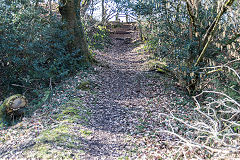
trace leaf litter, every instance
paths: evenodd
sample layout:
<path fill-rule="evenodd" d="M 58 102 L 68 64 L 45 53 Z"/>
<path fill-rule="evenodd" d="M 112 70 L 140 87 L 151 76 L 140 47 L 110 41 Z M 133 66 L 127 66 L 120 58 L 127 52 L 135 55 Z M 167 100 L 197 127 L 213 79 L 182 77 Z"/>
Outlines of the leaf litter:
<path fill-rule="evenodd" d="M 0 159 L 22 159 L 26 158 L 35 159 L 157 159 L 166 158 L 171 149 L 170 143 L 174 143 L 174 138 L 168 135 L 157 132 L 167 128 L 161 124 L 161 117 L 160 113 L 167 112 L 174 98 L 183 98 L 177 91 L 172 82 L 172 78 L 164 75 L 149 71 L 144 68 L 144 63 L 150 57 L 142 52 L 141 45 L 137 47 L 130 43 L 128 45 L 121 40 L 112 39 L 113 46 L 103 51 L 96 51 L 96 59 L 99 63 L 93 66 L 93 70 L 89 73 L 81 71 L 75 76 L 67 80 L 57 87 L 53 95 L 50 103 L 45 104 L 30 117 L 26 117 L 19 123 L 5 130 L 0 130 Z M 88 85 L 83 91 L 79 85 L 84 83 Z M 91 87 L 89 82 L 93 82 L 94 87 Z M 184 112 L 177 109 L 176 112 Z"/>

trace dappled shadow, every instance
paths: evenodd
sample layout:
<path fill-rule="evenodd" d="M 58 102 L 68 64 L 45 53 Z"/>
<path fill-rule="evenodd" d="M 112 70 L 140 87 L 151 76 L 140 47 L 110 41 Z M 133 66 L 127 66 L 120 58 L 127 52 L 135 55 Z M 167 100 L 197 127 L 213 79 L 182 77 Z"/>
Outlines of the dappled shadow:
<path fill-rule="evenodd" d="M 134 142 L 137 139 L 134 137 L 142 137 L 145 133 L 154 132 L 162 127 L 159 124 L 158 114 L 168 108 L 172 97 L 177 97 L 180 95 L 176 93 L 176 89 L 171 82 L 171 78 L 152 72 L 147 72 L 142 70 L 141 66 L 144 62 L 144 55 L 140 55 L 134 51 L 135 46 L 132 44 L 126 44 L 121 40 L 112 39 L 113 46 L 105 52 L 99 52 L 96 56 L 97 60 L 104 64 L 108 63 L 108 66 L 93 66 L 95 72 L 88 75 L 88 78 L 99 86 L 89 91 L 83 91 L 74 89 L 83 78 L 82 76 L 75 76 L 73 79 L 66 82 L 66 87 L 58 94 L 61 95 L 59 100 L 64 102 L 65 97 L 80 98 L 85 106 L 91 110 L 90 120 L 85 124 L 80 119 L 71 124 L 71 132 L 76 138 L 72 143 L 78 148 L 69 148 L 63 144 L 62 149 L 66 148 L 71 151 L 73 158 L 90 159 L 115 159 L 126 155 L 130 152 L 135 149 L 138 144 Z M 0 148 L 4 152 L 0 152 L 0 158 L 4 158 L 9 157 L 7 151 L 13 150 L 14 152 L 10 157 L 14 155 L 18 155 L 17 157 L 22 158 L 21 153 L 30 148 L 36 144 L 39 133 L 36 133 L 24 148 L 25 141 L 19 142 L 18 149 L 13 146 L 8 146 L 4 143 Z M 91 135 L 84 137 L 79 134 L 80 130 L 79 126 L 84 126 L 87 130 L 91 131 Z M 50 119 L 46 124 L 54 125 L 55 121 L 51 122 L 51 114 L 46 117 Z M 77 150 L 81 150 L 85 153 L 78 157 Z M 52 144 L 56 148 L 55 142 L 44 142 L 47 144 Z M 32 123 L 36 123 L 37 118 L 35 117 Z M 163 139 L 165 136 L 158 136 Z M 35 127 L 30 129 L 35 129 Z M 161 139 L 156 140 L 161 141 Z"/>
<path fill-rule="evenodd" d="M 158 114 L 168 108 L 172 98 L 180 97 L 180 95 L 176 92 L 177 88 L 171 84 L 172 79 L 166 76 L 160 75 L 156 73 L 143 71 L 140 66 L 145 62 L 139 59 L 139 55 L 132 51 L 134 48 L 132 44 L 126 44 L 122 45 L 122 41 L 116 40 L 112 49 L 97 55 L 98 60 L 104 63 L 108 63 L 109 67 L 99 67 L 96 69 L 96 73 L 94 80 L 100 86 L 96 90 L 97 94 L 91 96 L 87 99 L 85 101 L 92 112 L 91 119 L 86 127 L 95 131 L 93 138 L 89 143 L 91 149 L 86 149 L 89 154 L 100 158 L 106 156 L 111 158 L 115 157 L 123 156 L 127 149 L 125 148 L 134 148 L 136 144 L 123 141 L 128 136 L 134 137 L 145 132 L 154 132 L 154 130 L 162 127 L 158 125 L 159 123 Z M 113 152 L 118 149 L 118 154 Z M 150 114 L 157 117 L 151 117 Z M 112 143 L 106 143 L 112 140 Z M 164 136 L 160 137 L 164 139 Z"/>

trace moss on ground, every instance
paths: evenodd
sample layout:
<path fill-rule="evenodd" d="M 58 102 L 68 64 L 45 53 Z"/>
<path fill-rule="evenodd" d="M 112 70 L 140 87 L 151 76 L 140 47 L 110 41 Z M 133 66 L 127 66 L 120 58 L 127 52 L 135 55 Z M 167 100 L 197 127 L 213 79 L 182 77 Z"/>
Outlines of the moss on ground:
<path fill-rule="evenodd" d="M 25 150 L 23 153 L 26 158 L 43 159 L 75 159 L 84 153 L 84 142 L 93 132 L 87 129 L 83 125 L 88 123 L 91 113 L 88 108 L 84 106 L 82 100 L 79 98 L 72 98 L 65 104 L 58 107 L 58 112 L 54 116 L 54 117 L 58 123 L 54 126 L 51 126 L 46 130 L 40 133 L 36 140 L 36 144 L 30 149 Z M 74 127 L 78 127 L 77 131 Z"/>
<path fill-rule="evenodd" d="M 80 90 L 87 91 L 94 89 L 96 86 L 97 88 L 97 84 L 89 80 L 84 80 L 79 83 L 81 84 L 78 84 L 76 88 Z"/>
<path fill-rule="evenodd" d="M 82 90 L 87 91 L 91 89 L 91 85 L 90 81 L 83 81 L 77 86 L 77 90 L 78 89 Z"/>
<path fill-rule="evenodd" d="M 54 116 L 56 120 L 61 121 L 67 121 L 71 123 L 75 122 L 80 121 L 83 123 L 87 123 L 89 120 L 90 115 L 91 117 L 91 113 L 89 109 L 85 107 L 82 103 L 82 100 L 79 98 L 75 98 L 71 99 L 65 104 L 61 106 L 60 107 L 61 112 L 58 114 L 57 114 Z"/>
<path fill-rule="evenodd" d="M 57 143 L 61 144 L 61 142 L 65 143 L 65 141 L 66 143 L 68 138 L 71 138 L 71 135 L 69 134 L 70 130 L 68 126 L 68 125 L 65 124 L 61 125 L 61 124 L 56 127 L 57 128 L 47 130 L 42 132 L 39 137 L 38 140 L 40 142 L 44 143 L 53 142 L 59 144 Z"/>
<path fill-rule="evenodd" d="M 63 149 L 52 146 L 54 145 L 49 144 L 45 144 L 39 143 L 34 146 L 31 151 L 31 154 L 25 154 L 26 158 L 33 159 L 61 159 L 72 160 L 77 158 L 75 157 L 79 157 L 79 155 L 84 153 L 84 151 L 82 150 L 78 150 L 78 152 L 72 152 L 72 150 L 70 149 Z"/>

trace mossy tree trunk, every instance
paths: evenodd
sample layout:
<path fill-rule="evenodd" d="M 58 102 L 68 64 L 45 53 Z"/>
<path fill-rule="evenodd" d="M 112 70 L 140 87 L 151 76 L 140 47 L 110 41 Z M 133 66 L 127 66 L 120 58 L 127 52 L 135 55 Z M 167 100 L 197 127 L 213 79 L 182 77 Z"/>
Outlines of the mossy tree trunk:
<path fill-rule="evenodd" d="M 88 46 L 85 36 L 84 30 L 81 19 L 80 10 L 81 9 L 80 6 L 81 0 L 60 0 L 61 4 L 61 6 L 59 6 L 59 10 L 62 17 L 63 22 L 65 22 L 66 23 L 64 27 L 70 33 L 73 38 L 72 42 L 69 45 L 70 51 L 79 50 L 76 55 L 78 57 L 83 57 L 83 61 L 89 62 L 91 61 L 91 57 L 89 53 Z"/>

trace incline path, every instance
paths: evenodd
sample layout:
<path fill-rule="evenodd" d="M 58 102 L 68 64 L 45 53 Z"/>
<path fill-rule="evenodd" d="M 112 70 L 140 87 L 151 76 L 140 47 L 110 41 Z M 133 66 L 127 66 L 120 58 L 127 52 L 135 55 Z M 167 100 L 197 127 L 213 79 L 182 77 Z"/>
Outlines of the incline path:
<path fill-rule="evenodd" d="M 159 152 L 163 149 L 165 144 L 161 142 L 166 140 L 162 134 L 156 137 L 154 141 L 146 143 L 146 136 L 154 135 L 159 126 L 155 125 L 160 121 L 158 114 L 166 108 L 168 108 L 169 100 L 169 94 L 171 97 L 175 96 L 174 87 L 166 89 L 164 86 L 170 79 L 158 74 L 145 71 L 143 65 L 147 57 L 142 54 L 140 54 L 134 50 L 133 44 L 126 44 L 125 41 L 112 39 L 113 47 L 105 52 L 101 52 L 97 54 L 97 59 L 102 63 L 104 67 L 97 67 L 95 68 L 98 73 L 95 78 L 95 79 L 100 85 L 97 104 L 94 106 L 90 104 L 93 114 L 91 121 L 91 126 L 95 131 L 92 141 L 97 143 L 92 143 L 89 147 L 92 152 L 88 158 L 107 159 L 115 159 L 119 157 L 129 157 L 135 159 L 143 159 L 152 155 L 153 160 L 161 155 Z M 168 93 L 165 92 L 169 89 Z M 140 152 L 136 152 L 137 149 Z"/>
<path fill-rule="evenodd" d="M 90 91 L 83 91 L 75 89 L 77 85 L 83 78 L 80 74 L 65 82 L 61 91 L 56 92 L 53 96 L 51 103 L 44 106 L 42 110 L 38 110 L 30 117 L 25 119 L 20 123 L 4 131 L 0 131 L 0 159 L 7 159 L 30 158 L 45 159 L 109 159 L 109 160 L 122 158 L 139 159 L 156 159 L 165 157 L 168 150 L 166 141 L 169 140 L 169 136 L 157 132 L 165 127 L 160 126 L 161 119 L 159 114 L 166 111 L 173 98 L 182 97 L 176 93 L 176 89 L 172 84 L 172 79 L 160 74 L 146 71 L 143 66 L 148 57 L 141 52 L 141 50 L 137 51 L 135 44 L 126 42 L 124 39 L 120 40 L 112 38 L 112 46 L 102 52 L 97 52 L 96 57 L 99 64 L 94 67 L 94 73 L 87 75 L 87 79 L 95 83 L 98 87 Z M 56 120 L 56 113 L 61 113 L 59 117 L 63 118 L 74 116 L 78 117 L 85 108 L 89 109 L 91 113 L 86 124 L 80 120 L 62 121 Z M 54 105 L 55 102 L 68 101 L 74 98 L 81 99 L 79 102 L 69 102 L 70 108 L 63 112 L 62 106 Z M 79 110 L 72 111 L 73 107 Z"/>

